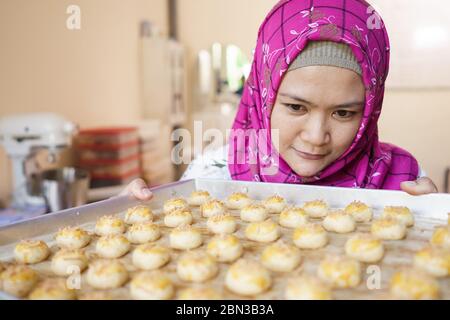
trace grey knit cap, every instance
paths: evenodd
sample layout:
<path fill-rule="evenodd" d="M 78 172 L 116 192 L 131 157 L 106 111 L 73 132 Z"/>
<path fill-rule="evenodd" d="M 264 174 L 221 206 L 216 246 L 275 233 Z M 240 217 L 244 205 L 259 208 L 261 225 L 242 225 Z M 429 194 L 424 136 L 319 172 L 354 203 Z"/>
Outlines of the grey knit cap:
<path fill-rule="evenodd" d="M 291 64 L 289 68 L 289 71 L 309 66 L 332 66 L 339 67 L 351 70 L 362 76 L 362 69 L 351 49 L 348 45 L 331 41 L 311 41 L 307 46 Z"/>

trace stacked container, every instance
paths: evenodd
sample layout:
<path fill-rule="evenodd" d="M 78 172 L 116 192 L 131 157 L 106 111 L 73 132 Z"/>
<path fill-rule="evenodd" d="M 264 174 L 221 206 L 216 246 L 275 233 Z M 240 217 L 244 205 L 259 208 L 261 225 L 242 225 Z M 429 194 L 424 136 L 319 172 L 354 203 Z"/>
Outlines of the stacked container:
<path fill-rule="evenodd" d="M 75 140 L 75 147 L 78 167 L 88 170 L 91 176 L 91 188 L 114 186 L 126 184 L 135 179 L 141 176 L 139 137 L 137 128 L 131 127 L 123 127 L 119 128 L 102 128 L 82 130 Z"/>

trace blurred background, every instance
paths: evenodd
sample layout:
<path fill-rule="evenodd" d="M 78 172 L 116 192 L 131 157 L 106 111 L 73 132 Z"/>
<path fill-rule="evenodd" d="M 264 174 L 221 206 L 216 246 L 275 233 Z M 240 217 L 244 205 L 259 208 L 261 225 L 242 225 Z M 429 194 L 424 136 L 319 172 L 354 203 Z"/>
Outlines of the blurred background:
<path fill-rule="evenodd" d="M 186 165 L 176 165 L 171 160 L 171 151 L 175 143 L 171 136 L 174 129 L 183 128 L 193 131 L 193 121 L 202 121 L 203 129 L 217 128 L 225 132 L 231 125 L 236 109 L 243 80 L 248 75 L 258 27 L 277 0 L 126 0 L 0 0 L 0 117 L 5 119 L 6 134 L 13 136 L 15 130 L 26 129 L 30 143 L 26 151 L 14 143 L 0 149 L 0 202 L 3 207 L 9 206 L 15 190 L 13 178 L 25 164 L 30 172 L 46 169 L 77 166 L 91 173 L 89 200 L 106 198 L 114 194 L 133 178 L 141 176 L 154 186 L 178 180 Z M 392 44 L 391 70 L 380 127 L 381 140 L 404 147 L 418 158 L 421 166 L 443 192 L 447 192 L 445 182 L 450 164 L 450 2 L 443 0 L 430 0 L 426 2 L 415 0 L 372 0 L 388 27 Z M 63 137 L 75 132 L 74 141 L 59 142 L 58 151 L 54 152 L 54 136 L 44 137 L 45 131 L 35 125 L 46 121 L 52 118 L 54 132 Z M 36 112 L 52 113 L 37 116 Z M 34 165 L 28 163 L 32 156 Z"/>

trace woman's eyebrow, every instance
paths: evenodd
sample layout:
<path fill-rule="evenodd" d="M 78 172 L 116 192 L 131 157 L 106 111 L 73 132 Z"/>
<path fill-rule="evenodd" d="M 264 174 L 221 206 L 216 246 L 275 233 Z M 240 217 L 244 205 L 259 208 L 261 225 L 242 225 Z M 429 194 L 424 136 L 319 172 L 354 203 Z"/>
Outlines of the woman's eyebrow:
<path fill-rule="evenodd" d="M 308 104 L 312 106 L 316 107 L 317 105 L 301 97 L 294 94 L 284 93 L 280 92 L 279 94 L 283 97 L 292 99 L 302 103 Z M 333 106 L 333 108 L 343 108 L 360 107 L 364 107 L 365 105 L 365 101 L 354 101 L 356 102 L 351 102 Z"/>

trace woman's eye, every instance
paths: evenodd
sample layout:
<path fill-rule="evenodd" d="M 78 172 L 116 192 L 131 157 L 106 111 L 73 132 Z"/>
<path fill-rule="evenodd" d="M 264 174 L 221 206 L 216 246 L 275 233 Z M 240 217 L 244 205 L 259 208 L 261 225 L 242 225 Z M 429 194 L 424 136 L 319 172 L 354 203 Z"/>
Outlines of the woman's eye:
<path fill-rule="evenodd" d="M 344 110 L 339 110 L 334 113 L 335 114 L 337 118 L 344 119 L 348 119 L 352 117 L 357 113 L 355 112 Z"/>
<path fill-rule="evenodd" d="M 303 105 L 295 104 L 285 104 L 287 108 L 291 110 L 292 111 L 298 112 L 306 110 L 306 109 Z"/>

